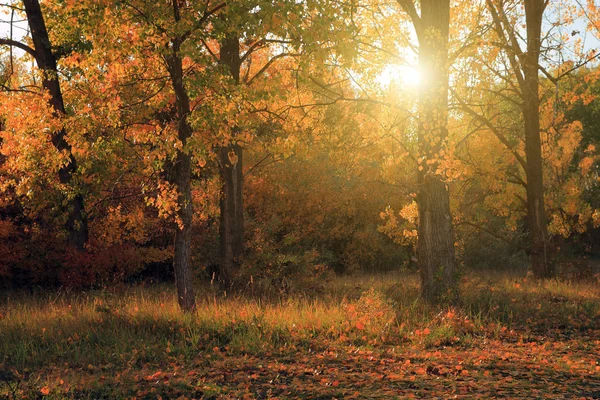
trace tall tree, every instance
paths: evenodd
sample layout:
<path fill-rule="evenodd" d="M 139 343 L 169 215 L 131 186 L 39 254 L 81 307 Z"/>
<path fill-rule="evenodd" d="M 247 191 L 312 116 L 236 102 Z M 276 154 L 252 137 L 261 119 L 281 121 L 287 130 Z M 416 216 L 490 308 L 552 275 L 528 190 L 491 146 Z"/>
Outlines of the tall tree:
<path fill-rule="evenodd" d="M 418 266 L 420 271 L 423 297 L 430 302 L 453 301 L 458 295 L 454 242 L 449 190 L 448 186 L 437 172 L 439 164 L 440 154 L 444 149 L 448 136 L 448 102 L 449 60 L 450 0 L 424 0 L 420 2 L 420 16 L 413 1 L 407 0 L 398 0 L 399 4 L 410 17 L 414 26 L 419 43 L 419 66 L 424 80 L 419 96 L 418 136 L 419 148 L 419 187 L 416 199 L 419 211 L 417 253 Z"/>
<path fill-rule="evenodd" d="M 186 312 L 192 311 L 195 307 L 195 299 L 193 285 L 193 280 L 190 263 L 191 231 L 192 227 L 193 209 L 191 190 L 191 156 L 186 146 L 188 140 L 192 135 L 193 131 L 188 120 L 190 113 L 190 100 L 184 84 L 183 57 L 180 49 L 186 37 L 176 31 L 167 46 L 171 52 L 165 55 L 166 64 L 175 96 L 176 118 L 178 137 L 181 142 L 181 148 L 177 150 L 175 165 L 175 173 L 174 180 L 177 190 L 179 211 L 177 212 L 178 226 L 175 232 L 174 255 L 173 261 L 179 306 Z M 179 0 L 172 0 L 172 17 L 175 25 L 181 21 Z"/>
<path fill-rule="evenodd" d="M 17 47 L 31 55 L 35 60 L 42 73 L 42 85 L 49 95 L 49 104 L 53 111 L 55 118 L 60 119 L 64 117 L 66 113 L 63 97 L 61 90 L 57 65 L 57 56 L 53 50 L 42 11 L 38 0 L 22 0 L 25 11 L 33 44 L 33 48 L 25 44 L 9 39 L 0 39 L 0 44 Z M 88 239 L 88 224 L 85 210 L 83 194 L 76 190 L 74 195 L 69 196 L 68 209 L 64 210 L 67 215 L 67 220 L 65 225 L 69 239 L 69 243 L 82 251 Z M 56 150 L 65 155 L 67 160 L 59 167 L 58 175 L 61 185 L 71 185 L 74 172 L 78 169 L 77 161 L 72 152 L 72 148 L 66 139 L 67 132 L 64 126 L 52 132 L 51 141 Z"/>
<path fill-rule="evenodd" d="M 514 196 L 504 196 L 504 201 L 495 203 L 494 208 L 512 208 L 509 226 L 515 226 L 522 204 L 530 243 L 526 246 L 534 275 L 539 278 L 552 277 L 556 272 L 552 260 L 551 235 L 558 233 L 556 227 L 567 213 L 557 212 L 560 207 L 554 201 L 557 195 L 564 197 L 568 185 L 567 170 L 560 171 L 557 178 L 556 165 L 562 165 L 578 141 L 578 124 L 566 124 L 562 110 L 565 106 L 562 95 L 567 99 L 566 103 L 572 102 L 573 94 L 558 87 L 562 80 L 599 56 L 576 43 L 579 31 L 572 31 L 571 35 L 562 35 L 561 28 L 573 22 L 560 13 L 562 2 L 557 4 L 555 10 L 548 11 L 549 1 L 486 0 L 487 22 L 483 26 L 481 46 L 471 48 L 470 61 L 462 79 L 463 86 L 470 87 L 468 91 L 453 90 L 453 97 L 458 107 L 472 118 L 475 129 L 483 129 L 494 135 L 507 151 L 508 163 L 504 167 L 502 181 L 518 188 L 504 188 L 505 194 L 513 192 Z M 501 196 L 498 183 L 492 191 Z M 566 229 L 558 229 L 562 235 L 568 235 Z M 544 15 L 554 17 L 543 22 Z M 571 189 L 568 197 L 572 197 L 576 191 Z M 507 205 L 516 198 L 517 204 Z M 493 176 L 500 172 L 496 166 Z M 544 132 L 544 144 L 540 139 Z"/>
<path fill-rule="evenodd" d="M 236 141 L 235 134 L 238 128 L 234 126 L 230 142 L 221 146 L 218 151 L 219 166 L 222 186 L 220 197 L 220 225 L 219 229 L 220 251 L 220 277 L 225 287 L 231 286 L 239 266 L 240 258 L 243 254 L 244 242 L 243 169 L 243 151 L 241 145 Z M 229 34 L 220 42 L 220 52 L 219 61 L 225 66 L 235 85 L 240 85 L 241 60 L 239 39 L 237 35 Z"/>
<path fill-rule="evenodd" d="M 198 107 L 205 100 L 199 71 L 205 67 L 205 58 L 196 51 L 207 35 L 208 26 L 213 18 L 225 7 L 225 3 L 219 2 L 191 3 L 179 0 L 172 0 L 167 3 L 159 3 L 131 0 L 117 4 L 107 1 L 107 6 L 118 15 L 125 13 L 130 17 L 127 21 L 116 21 L 109 26 L 110 34 L 122 41 L 119 51 L 131 64 L 128 71 L 127 63 L 112 76 L 119 76 L 118 81 L 123 87 L 146 86 L 147 93 L 143 93 L 132 102 L 141 107 L 153 99 L 153 106 L 161 107 L 149 115 L 146 111 L 137 121 L 135 113 L 128 117 L 134 119 L 129 124 L 151 126 L 150 132 L 155 135 L 175 131 L 177 138 L 147 138 L 148 132 L 136 140 L 147 140 L 153 148 L 160 147 L 157 142 L 172 141 L 168 153 L 162 155 L 163 167 L 169 181 L 164 187 L 174 186 L 174 200 L 168 194 L 169 215 L 175 217 L 175 227 L 173 262 L 179 307 L 186 312 L 192 312 L 195 308 L 195 299 L 191 261 L 191 249 L 193 212 L 192 183 L 193 155 L 201 152 L 202 142 L 191 123 L 192 99 Z M 99 35 L 98 45 L 108 49 L 115 45 L 113 40 Z M 153 63 L 151 67 L 142 64 Z M 132 107 L 128 103 L 124 108 Z M 122 96 L 118 93 L 116 99 Z"/>
<path fill-rule="evenodd" d="M 522 164 L 525 170 L 526 179 L 527 209 L 530 238 L 530 252 L 532 269 L 535 276 L 539 278 L 550 278 L 554 273 L 549 257 L 549 247 L 548 226 L 544 200 L 543 163 L 540 130 L 539 64 L 541 47 L 542 21 L 545 10 L 548 4 L 548 0 L 523 0 L 524 5 L 526 28 L 526 51 L 522 50 L 515 27 L 509 21 L 505 9 L 507 2 L 503 0 L 497 1 L 487 0 L 487 4 L 492 16 L 494 27 L 502 42 L 502 46 L 507 53 L 513 73 L 516 77 L 522 102 L 522 113 L 524 124 L 525 152 L 526 158 Z"/>
<path fill-rule="evenodd" d="M 302 58 L 307 65 L 312 54 L 329 52 L 349 33 L 343 18 L 350 16 L 354 8 L 354 1 L 342 3 L 331 1 L 308 3 L 291 0 L 269 3 L 253 0 L 246 0 L 227 4 L 215 25 L 212 40 L 204 43 L 206 51 L 213 55 L 226 77 L 223 87 L 228 88 L 230 97 L 237 113 L 228 116 L 225 126 L 225 132 L 220 134 L 216 151 L 219 164 L 222 188 L 220 200 L 220 275 L 224 287 L 230 286 L 234 281 L 240 267 L 241 258 L 244 252 L 244 187 L 243 158 L 244 148 L 264 123 L 275 115 L 284 113 L 273 104 L 287 95 L 276 84 L 274 78 L 282 74 L 277 69 L 290 63 L 295 63 L 294 69 L 299 73 L 298 59 Z"/>

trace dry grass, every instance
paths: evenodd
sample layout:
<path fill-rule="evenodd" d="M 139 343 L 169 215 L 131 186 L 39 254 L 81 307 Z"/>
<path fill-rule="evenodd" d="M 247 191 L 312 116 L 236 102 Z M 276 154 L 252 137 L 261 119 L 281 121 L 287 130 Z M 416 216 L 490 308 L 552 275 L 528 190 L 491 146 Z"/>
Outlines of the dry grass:
<path fill-rule="evenodd" d="M 462 281 L 462 304 L 452 308 L 436 308 L 423 303 L 418 299 L 418 279 L 414 275 L 391 274 L 374 276 L 337 279 L 329 283 L 327 292 L 318 296 L 297 293 L 292 296 L 266 300 L 258 298 L 234 297 L 217 298 L 208 290 L 204 290 L 195 315 L 184 315 L 178 310 L 171 286 L 131 287 L 75 294 L 60 292 L 32 296 L 15 293 L 7 293 L 0 303 L 0 399 L 39 394 L 40 387 L 48 387 L 68 397 L 77 398 L 76 392 L 60 390 L 56 383 L 47 380 L 58 370 L 70 371 L 62 374 L 76 376 L 84 372 L 96 381 L 82 384 L 102 387 L 101 377 L 154 366 L 163 366 L 175 359 L 187 364 L 201 355 L 228 353 L 239 356 L 290 355 L 346 346 L 360 346 L 364 348 L 419 346 L 425 349 L 446 346 L 469 348 L 474 341 L 485 339 L 522 340 L 529 335 L 566 335 L 600 328 L 600 287 L 595 283 L 573 283 L 557 281 L 538 282 L 523 277 L 500 275 L 476 275 Z M 120 396 L 119 392 L 111 392 L 107 397 Z"/>

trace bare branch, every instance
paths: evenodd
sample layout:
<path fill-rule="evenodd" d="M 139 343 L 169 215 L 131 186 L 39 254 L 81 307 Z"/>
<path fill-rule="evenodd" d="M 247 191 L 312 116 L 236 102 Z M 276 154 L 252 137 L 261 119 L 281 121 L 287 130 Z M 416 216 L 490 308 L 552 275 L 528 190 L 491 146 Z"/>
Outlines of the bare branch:
<path fill-rule="evenodd" d="M 26 11 L 22 8 L 9 4 L 0 4 L 0 7 L 6 7 L 14 11 L 19 11 L 24 12 Z"/>
<path fill-rule="evenodd" d="M 240 59 L 240 63 L 242 63 L 255 51 L 265 46 L 270 43 L 283 44 L 289 44 L 294 43 L 290 40 L 274 39 L 260 39 L 251 45 L 249 49 L 242 55 Z"/>
<path fill-rule="evenodd" d="M 279 59 L 281 58 L 288 57 L 297 57 L 301 55 L 298 53 L 284 53 L 286 52 L 275 55 L 249 80 L 245 83 L 249 86 L 254 82 L 254 80 L 258 78 L 267 71 L 270 66 Z"/>
<path fill-rule="evenodd" d="M 473 222 L 467 221 L 461 221 L 456 225 L 467 225 L 487 233 L 488 234 L 516 248 L 527 251 L 528 247 L 524 246 L 519 243 L 515 242 L 510 239 L 503 236 L 483 226 Z"/>
<path fill-rule="evenodd" d="M 267 155 L 256 163 L 245 172 L 244 175 L 245 176 L 249 175 L 253 170 L 257 168 L 265 161 L 269 158 L 273 157 L 273 154 L 269 153 Z"/>
<path fill-rule="evenodd" d="M 240 64 L 244 62 L 253 52 L 259 48 L 264 46 L 265 44 L 264 40 L 258 40 L 258 41 L 251 45 L 249 49 L 241 56 L 240 60 Z"/>
<path fill-rule="evenodd" d="M 200 40 L 203 45 L 215 61 L 218 63 L 220 62 L 219 58 L 216 55 L 210 48 L 204 39 L 201 38 Z"/>

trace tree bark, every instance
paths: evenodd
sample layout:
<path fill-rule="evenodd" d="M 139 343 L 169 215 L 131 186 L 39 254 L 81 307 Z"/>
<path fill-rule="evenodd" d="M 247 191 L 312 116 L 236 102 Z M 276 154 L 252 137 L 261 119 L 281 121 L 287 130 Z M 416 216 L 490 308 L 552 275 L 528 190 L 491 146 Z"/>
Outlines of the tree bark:
<path fill-rule="evenodd" d="M 237 128 L 233 127 L 231 143 L 223 146 L 219 150 L 220 170 L 222 186 L 220 201 L 220 278 L 222 285 L 226 288 L 231 287 L 240 268 L 240 259 L 243 255 L 244 247 L 243 171 L 243 148 L 234 140 Z M 235 83 L 239 85 L 240 81 L 240 68 L 241 64 L 239 38 L 235 36 L 225 38 L 221 43 L 220 56 L 220 62 L 227 67 Z"/>
<path fill-rule="evenodd" d="M 422 297 L 431 303 L 456 301 L 458 294 L 453 229 L 448 186 L 436 172 L 438 165 L 437 160 L 448 136 L 447 125 L 448 97 L 448 49 L 450 14 L 450 0 L 422 0 L 421 5 L 421 16 L 416 25 L 419 41 L 419 65 L 423 75 L 423 81 L 419 99 L 419 151 L 420 155 L 419 178 L 419 190 L 417 196 L 417 202 L 419 211 L 417 255 L 422 287 Z"/>
<path fill-rule="evenodd" d="M 23 2 L 28 21 L 35 52 L 35 57 L 38 67 L 43 71 L 43 88 L 49 92 L 50 96 L 49 102 L 54 111 L 55 117 L 60 118 L 65 115 L 65 107 L 58 77 L 57 60 L 52 50 L 50 41 L 40 5 L 38 0 L 24 0 Z M 65 211 L 69 214 L 65 225 L 69 238 L 69 243 L 82 251 L 88 239 L 88 226 L 82 193 L 77 193 L 70 201 L 69 209 Z M 71 183 L 73 174 L 77 169 L 77 162 L 72 153 L 70 144 L 65 140 L 66 132 L 64 127 L 52 133 L 52 143 L 57 150 L 67 155 L 67 162 L 59 170 L 59 181 L 63 184 L 67 185 Z"/>
<path fill-rule="evenodd" d="M 547 278 L 553 276 L 555 272 L 549 259 L 549 240 L 544 200 L 543 167 L 540 128 L 539 67 L 539 62 L 541 47 L 541 35 L 543 14 L 547 6 L 547 0 L 524 0 L 527 38 L 526 51 L 522 51 L 518 36 L 505 12 L 503 1 L 496 6 L 492 0 L 487 0 L 488 7 L 491 12 L 496 31 L 504 43 L 502 47 L 506 52 L 512 69 L 519 86 L 521 96 L 523 100 L 522 112 L 524 123 L 525 151 L 525 162 L 521 161 L 526 176 L 527 210 L 527 218 L 530 237 L 530 253 L 532 268 L 535 278 Z"/>
<path fill-rule="evenodd" d="M 545 7 L 544 0 L 525 0 L 525 7 L 527 31 L 527 51 L 523 71 L 524 78 L 522 91 L 523 101 L 523 112 L 525 135 L 525 148 L 527 163 L 526 175 L 527 179 L 527 204 L 531 246 L 531 260 L 534 276 L 538 278 L 549 278 L 555 274 L 548 259 L 548 240 L 547 219 L 544 201 L 543 166 L 540 129 L 539 68 L 539 60 L 541 45 L 541 39 L 542 19 Z"/>
<path fill-rule="evenodd" d="M 191 312 L 195 310 L 195 300 L 191 262 L 191 234 L 193 214 L 193 207 L 191 191 L 191 156 L 186 148 L 187 141 L 192 135 L 193 130 L 189 124 L 188 119 L 191 111 L 189 97 L 183 82 L 183 67 L 180 51 L 181 39 L 177 37 L 171 41 L 172 53 L 167 58 L 168 69 L 176 99 L 178 137 L 183 147 L 177 150 L 174 180 L 178 194 L 178 203 L 179 209 L 177 213 L 178 220 L 175 234 L 174 251 L 174 270 L 178 301 L 180 308 L 185 312 Z M 177 23 L 180 18 L 177 0 L 173 0 L 174 18 Z"/>
<path fill-rule="evenodd" d="M 243 252 L 243 224 L 242 191 L 243 178 L 241 166 L 242 160 L 242 148 L 236 144 L 227 146 L 221 147 L 219 150 L 221 169 L 222 188 L 220 202 L 220 208 L 221 212 L 220 221 L 220 249 L 221 263 L 220 278 L 224 287 L 231 287 L 239 270 L 239 262 Z"/>

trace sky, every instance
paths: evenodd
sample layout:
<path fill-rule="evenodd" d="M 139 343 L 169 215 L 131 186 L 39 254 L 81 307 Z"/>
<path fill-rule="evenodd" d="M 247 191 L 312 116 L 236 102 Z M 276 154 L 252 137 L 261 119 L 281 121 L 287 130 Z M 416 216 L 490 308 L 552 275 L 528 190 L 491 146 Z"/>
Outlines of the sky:
<path fill-rule="evenodd" d="M 10 12 L 8 15 L 0 12 L 0 37 L 4 38 L 8 38 L 10 35 Z M 26 21 L 21 20 L 13 25 L 13 35 L 15 39 L 20 39 L 26 34 L 27 30 L 27 25 Z M 20 18 L 17 16 L 15 16 L 15 20 L 18 20 Z"/>
<path fill-rule="evenodd" d="M 10 14 L 6 15 L 6 14 L 0 12 L 0 38 L 10 38 Z M 21 21 L 13 24 L 13 40 L 21 40 L 27 33 L 27 25 L 26 21 Z M 21 56 L 24 52 L 18 49 L 13 49 L 14 53 Z M 19 18 L 18 16 L 15 16 L 15 20 Z"/>

